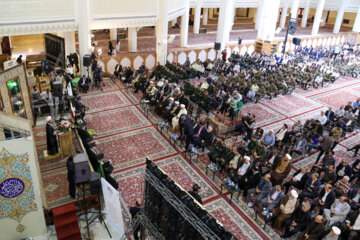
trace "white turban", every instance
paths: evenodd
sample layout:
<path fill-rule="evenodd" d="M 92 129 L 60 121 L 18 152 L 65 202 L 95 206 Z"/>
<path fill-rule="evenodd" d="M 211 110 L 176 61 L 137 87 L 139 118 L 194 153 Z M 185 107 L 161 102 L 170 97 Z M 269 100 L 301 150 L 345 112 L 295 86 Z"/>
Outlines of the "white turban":
<path fill-rule="evenodd" d="M 298 194 L 296 190 L 291 190 L 290 194 L 291 192 L 291 194 L 294 198 L 298 198 Z"/>
<path fill-rule="evenodd" d="M 288 154 L 285 155 L 287 159 L 291 160 L 293 158 Z"/>
<path fill-rule="evenodd" d="M 175 101 L 175 104 L 178 105 L 179 105 L 179 101 Z"/>
<path fill-rule="evenodd" d="M 49 122 L 52 118 L 53 117 L 49 116 L 46 118 L 46 122 Z"/>
<path fill-rule="evenodd" d="M 332 231 L 337 235 L 340 235 L 341 234 L 341 230 L 337 227 L 333 226 L 335 227 L 332 227 Z"/>
<path fill-rule="evenodd" d="M 180 105 L 181 108 L 185 108 L 185 105 L 183 104 Z"/>

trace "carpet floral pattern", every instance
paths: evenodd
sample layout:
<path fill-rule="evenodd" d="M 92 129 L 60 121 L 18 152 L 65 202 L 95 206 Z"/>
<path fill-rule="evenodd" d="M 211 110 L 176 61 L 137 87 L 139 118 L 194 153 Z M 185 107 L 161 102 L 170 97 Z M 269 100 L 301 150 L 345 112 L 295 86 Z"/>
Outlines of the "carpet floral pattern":
<path fill-rule="evenodd" d="M 87 115 L 85 119 L 87 123 L 88 128 L 94 129 L 97 135 L 96 137 L 101 137 L 135 129 L 151 125 L 150 121 L 147 121 L 135 106 L 128 107 L 101 112 Z"/>
<path fill-rule="evenodd" d="M 143 163 L 146 156 L 152 159 L 156 159 L 170 155 L 176 153 L 176 152 L 172 147 L 160 134 L 154 127 L 150 127 L 142 129 L 124 133 L 108 137 L 103 138 L 96 140 L 97 144 L 96 150 L 105 154 L 105 160 L 112 160 L 116 171 L 128 167 Z"/>
<path fill-rule="evenodd" d="M 82 97 L 82 100 L 85 106 L 87 106 L 89 109 L 88 113 L 103 111 L 110 109 L 126 106 L 131 104 L 130 103 L 127 99 L 121 92 L 117 91 L 113 91 L 111 92 L 107 92 L 103 94 L 95 94 Z"/>

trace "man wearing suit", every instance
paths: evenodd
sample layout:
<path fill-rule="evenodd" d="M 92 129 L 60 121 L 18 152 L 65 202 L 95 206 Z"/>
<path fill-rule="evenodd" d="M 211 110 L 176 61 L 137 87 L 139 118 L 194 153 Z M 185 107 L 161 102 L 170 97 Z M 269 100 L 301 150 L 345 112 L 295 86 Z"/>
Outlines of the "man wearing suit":
<path fill-rule="evenodd" d="M 298 189 L 301 190 L 303 190 L 306 182 L 309 177 L 309 173 L 308 173 L 306 168 L 304 166 L 302 169 L 297 171 L 289 182 L 284 183 L 285 190 L 285 194 L 287 194 L 289 190 L 290 187 L 293 186 Z"/>
<path fill-rule="evenodd" d="M 281 161 L 282 157 L 281 153 L 280 155 L 277 148 L 276 150 L 275 147 L 272 151 L 268 151 L 268 153 L 265 158 L 264 162 L 260 163 L 259 161 L 259 168 L 262 175 L 266 175 L 265 174 L 270 172 L 275 163 Z"/>
<path fill-rule="evenodd" d="M 331 131 L 328 136 L 325 136 L 321 142 L 322 142 L 320 149 L 320 151 L 317 158 L 315 162 L 316 165 L 320 159 L 321 156 L 325 153 L 329 153 L 331 150 L 334 144 L 334 139 L 332 137 L 333 133 Z"/>
<path fill-rule="evenodd" d="M 193 138 L 194 134 L 193 127 L 191 121 L 191 119 L 189 115 L 188 115 L 184 118 L 186 118 L 180 126 L 180 130 L 184 130 L 180 132 L 185 135 L 185 143 L 186 141 L 185 149 L 186 151 L 189 150 L 189 146 Z"/>
<path fill-rule="evenodd" d="M 358 189 L 355 188 L 350 191 L 348 196 L 349 202 L 350 205 L 352 210 L 356 210 L 356 209 L 360 208 L 360 188 Z"/>
<path fill-rule="evenodd" d="M 253 194 L 256 195 L 255 203 L 259 202 L 260 201 L 271 191 L 272 185 L 270 181 L 270 176 L 271 175 L 267 174 L 260 180 L 260 183 L 254 188 L 249 189 L 248 191 L 247 198 L 248 206 L 251 207 L 254 205 L 252 201 L 252 196 Z"/>
<path fill-rule="evenodd" d="M 239 186 L 243 191 L 243 197 L 246 197 L 249 189 L 256 187 L 259 183 L 261 179 L 261 176 L 259 171 L 257 167 L 253 167 L 252 170 L 249 171 L 240 179 Z"/>
<path fill-rule="evenodd" d="M 313 199 L 317 197 L 319 193 L 319 188 L 321 184 L 320 180 L 318 178 L 319 175 L 316 173 L 312 173 L 311 177 L 307 179 L 306 183 L 305 181 L 305 186 L 303 190 L 299 195 L 299 200 L 301 204 L 302 202 L 305 197 Z"/>
<path fill-rule="evenodd" d="M 307 143 L 308 143 L 304 136 L 305 135 L 301 135 L 300 140 L 299 138 L 291 151 L 291 156 L 294 152 L 297 153 L 302 154 L 302 156 L 305 152 Z"/>
<path fill-rule="evenodd" d="M 265 208 L 270 212 L 279 205 L 280 202 L 284 197 L 283 189 L 282 189 L 281 185 L 276 185 L 276 187 L 265 197 L 261 200 L 261 204 L 262 208 Z"/>
<path fill-rule="evenodd" d="M 340 163 L 336 168 L 336 170 L 337 180 L 341 179 L 345 176 L 348 176 L 350 178 L 352 174 L 352 169 L 348 163 L 344 161 Z"/>
<path fill-rule="evenodd" d="M 350 178 L 350 182 L 356 178 L 358 178 L 360 175 L 360 159 L 357 159 L 352 165 L 352 176 Z"/>
<path fill-rule="evenodd" d="M 337 198 L 333 204 L 332 204 L 330 209 L 324 209 L 324 215 L 327 221 L 327 226 L 330 226 L 338 222 L 340 222 L 344 221 L 347 215 L 350 211 L 351 209 L 350 205 L 346 202 L 347 198 L 345 196 L 341 196 L 338 200 Z"/>
<path fill-rule="evenodd" d="M 293 214 L 290 219 L 286 220 L 284 224 L 285 228 L 284 234 L 280 235 L 281 238 L 289 238 L 299 232 L 304 230 L 306 226 L 310 221 L 311 219 L 311 211 L 309 211 L 310 207 L 309 204 L 305 203 L 304 205 L 298 207 Z M 293 227 L 291 231 L 290 227 Z"/>
<path fill-rule="evenodd" d="M 319 238 L 319 237 L 325 229 L 325 227 L 323 223 L 323 218 L 321 215 L 317 215 L 308 225 L 307 223 L 305 230 L 298 236 L 297 240 L 303 240 L 301 239 L 312 240 L 318 240 Z"/>
<path fill-rule="evenodd" d="M 333 110 L 332 112 L 332 107 L 328 107 L 330 108 L 325 112 L 325 117 L 326 115 L 327 119 L 325 126 L 326 125 L 333 121 L 335 116 L 335 114 Z"/>
<path fill-rule="evenodd" d="M 347 217 L 345 223 L 342 223 L 340 229 L 341 227 L 341 239 L 352 240 L 354 240 L 359 239 L 360 235 L 360 208 L 356 210 L 351 212 Z"/>
<path fill-rule="evenodd" d="M 319 214 L 322 215 L 325 208 L 326 209 L 330 209 L 331 206 L 334 202 L 336 198 L 335 192 L 332 189 L 332 185 L 330 184 L 326 184 L 325 186 L 320 192 L 319 198 L 314 202 L 311 205 L 311 212 L 313 211 L 315 207 L 319 206 L 320 207 Z"/>

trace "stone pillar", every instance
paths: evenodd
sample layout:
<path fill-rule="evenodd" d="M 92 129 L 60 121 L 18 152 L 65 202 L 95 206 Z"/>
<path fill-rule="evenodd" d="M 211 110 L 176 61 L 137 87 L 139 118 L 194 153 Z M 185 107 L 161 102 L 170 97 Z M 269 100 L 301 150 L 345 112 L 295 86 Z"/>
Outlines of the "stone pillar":
<path fill-rule="evenodd" d="M 110 29 L 109 33 L 110 31 L 110 40 L 118 41 L 117 40 L 117 28 L 112 28 L 114 29 Z"/>
<path fill-rule="evenodd" d="M 200 0 L 196 0 L 195 12 L 194 16 L 193 33 L 198 34 L 199 34 L 200 25 L 201 9 Z"/>
<path fill-rule="evenodd" d="M 289 3 L 287 0 L 282 10 L 280 22 L 280 28 L 284 29 L 285 27 L 287 15 L 288 7 L 289 7 Z"/>
<path fill-rule="evenodd" d="M 261 21 L 258 32 L 257 38 L 259 39 L 271 41 L 274 39 L 277 21 L 279 12 L 280 0 L 275 0 L 269 1 L 265 0 L 264 2 L 263 0 L 263 9 L 267 11 L 262 11 Z"/>
<path fill-rule="evenodd" d="M 156 27 L 156 52 L 157 62 L 162 65 L 166 65 L 167 53 L 167 48 L 168 28 L 168 0 L 159 0 L 158 8 L 159 6 L 158 15 L 158 21 Z"/>
<path fill-rule="evenodd" d="M 258 30 L 260 25 L 261 20 L 261 16 L 263 11 L 264 0 L 260 0 L 259 3 L 259 7 L 257 9 L 256 19 L 255 28 L 256 29 Z"/>
<path fill-rule="evenodd" d="M 340 0 L 340 4 L 338 12 L 334 26 L 333 33 L 339 33 L 341 26 L 344 13 L 345 10 L 349 2 L 349 0 L 342 0 L 341 2 Z"/>
<path fill-rule="evenodd" d="M 180 38 L 180 46 L 182 47 L 186 47 L 188 43 L 188 35 L 189 17 L 189 0 L 187 0 L 186 3 L 187 3 L 185 8 L 186 8 L 185 12 L 184 13 L 181 17 Z"/>
<path fill-rule="evenodd" d="M 216 42 L 220 43 L 221 45 L 219 53 L 225 48 L 225 45 L 229 39 L 229 36 L 232 25 L 232 20 L 234 5 L 234 0 L 227 0 L 225 1 L 221 1 L 220 5 L 220 9 L 218 23 Z"/>
<path fill-rule="evenodd" d="M 291 14 L 291 18 L 297 18 L 298 14 L 297 15 L 299 4 L 299 0 L 292 0 Z"/>
<path fill-rule="evenodd" d="M 306 0 L 306 4 L 305 6 L 303 15 L 301 23 L 301 27 L 304 28 L 306 27 L 307 23 L 308 17 L 310 6 L 310 0 Z"/>
<path fill-rule="evenodd" d="M 360 32 L 360 8 L 359 6 L 357 13 L 354 23 L 352 31 L 356 32 Z"/>
<path fill-rule="evenodd" d="M 325 2 L 325 0 L 319 0 L 318 3 L 316 10 L 315 17 L 314 16 L 314 21 L 311 34 L 313 36 L 318 34 L 318 31 L 319 29 L 322 16 Z"/>
<path fill-rule="evenodd" d="M 208 19 L 208 11 L 209 13 L 208 8 L 204 8 L 203 11 L 203 22 L 202 20 L 203 24 L 203 25 L 207 25 Z"/>
<path fill-rule="evenodd" d="M 131 52 L 136 52 L 137 50 L 137 31 L 136 27 L 129 27 L 128 30 L 128 51 Z"/>
<path fill-rule="evenodd" d="M 83 56 L 87 54 L 91 54 L 91 46 L 90 25 L 90 15 L 89 10 L 90 0 L 76 0 L 76 11 L 77 21 L 79 26 L 78 31 L 79 44 L 80 66 L 82 66 L 82 64 Z M 86 74 L 86 69 L 85 67 L 81 67 L 81 75 Z"/>
<path fill-rule="evenodd" d="M 258 12 L 258 8 L 256 8 L 255 11 L 253 18 L 253 24 L 254 22 L 256 26 L 256 21 Z"/>
<path fill-rule="evenodd" d="M 173 27 L 175 26 L 177 22 L 177 18 L 170 21 L 170 26 Z"/>
<path fill-rule="evenodd" d="M 213 19 L 214 8 L 210 8 L 208 9 L 209 11 L 209 18 L 212 19 Z"/>
<path fill-rule="evenodd" d="M 324 27 L 326 24 L 326 20 L 328 11 L 327 10 L 323 10 L 322 17 L 320 21 L 320 27 Z"/>

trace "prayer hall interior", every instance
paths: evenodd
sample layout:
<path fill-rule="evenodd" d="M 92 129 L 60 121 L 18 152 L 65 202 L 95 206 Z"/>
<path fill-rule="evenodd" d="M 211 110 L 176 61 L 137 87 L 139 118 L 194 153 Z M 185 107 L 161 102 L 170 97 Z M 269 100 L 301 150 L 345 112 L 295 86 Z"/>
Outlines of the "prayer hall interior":
<path fill-rule="evenodd" d="M 154 239 L 185 240 L 210 239 L 233 240 L 281 239 L 334 240 L 360 239 L 360 43 L 360 0 L 66 0 L 30 0 L 24 1 L 0 0 L 0 239 L 60 239 Z"/>

